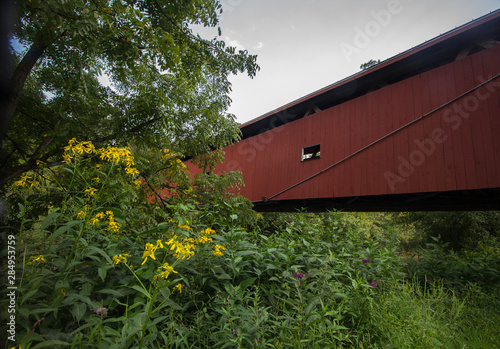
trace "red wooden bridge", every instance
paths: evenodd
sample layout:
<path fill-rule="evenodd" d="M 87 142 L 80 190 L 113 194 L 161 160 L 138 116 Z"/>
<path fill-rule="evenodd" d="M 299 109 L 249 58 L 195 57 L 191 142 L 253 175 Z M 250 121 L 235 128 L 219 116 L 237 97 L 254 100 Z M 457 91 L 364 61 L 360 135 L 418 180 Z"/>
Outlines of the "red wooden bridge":
<path fill-rule="evenodd" d="M 500 209 L 500 9 L 387 60 L 373 67 L 333 84 L 253 120 L 241 126 L 242 140 L 224 149 L 226 162 L 218 167 L 217 171 L 241 170 L 246 185 L 240 192 L 253 202 L 257 210 L 281 211 L 307 207 L 311 210 L 343 209 L 348 210 L 431 210 Z"/>

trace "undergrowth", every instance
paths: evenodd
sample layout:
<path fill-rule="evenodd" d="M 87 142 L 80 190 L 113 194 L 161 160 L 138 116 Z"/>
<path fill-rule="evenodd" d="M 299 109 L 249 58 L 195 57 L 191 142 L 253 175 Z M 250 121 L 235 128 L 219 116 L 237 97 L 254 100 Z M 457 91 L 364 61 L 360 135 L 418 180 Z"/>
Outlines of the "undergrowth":
<path fill-rule="evenodd" d="M 218 195 L 211 205 L 199 206 L 193 196 L 201 188 L 212 188 L 218 177 L 211 174 L 190 182 L 182 163 L 170 155 L 164 157 L 170 171 L 183 181 L 178 193 L 170 193 L 177 201 L 161 205 L 150 200 L 152 193 L 142 193 L 130 152 L 112 148 L 97 150 L 87 145 L 89 157 L 79 157 L 76 151 L 49 181 L 26 176 L 12 185 L 7 197 L 12 206 L 3 235 L 4 241 L 15 241 L 15 258 L 2 266 L 2 276 L 15 271 L 15 334 L 1 346 L 29 348 L 416 348 L 500 348 L 500 271 L 498 242 L 493 238 L 456 253 L 436 238 L 426 249 L 406 253 L 399 242 L 397 228 L 387 218 L 374 220 L 377 216 L 330 213 L 315 215 L 303 213 L 264 217 L 252 214 L 243 200 Z M 1 302 L 1 334 L 8 333 L 10 298 Z M 77 151 L 82 144 L 74 141 L 68 149 Z M 5 249 L 2 257 L 13 255 Z"/>

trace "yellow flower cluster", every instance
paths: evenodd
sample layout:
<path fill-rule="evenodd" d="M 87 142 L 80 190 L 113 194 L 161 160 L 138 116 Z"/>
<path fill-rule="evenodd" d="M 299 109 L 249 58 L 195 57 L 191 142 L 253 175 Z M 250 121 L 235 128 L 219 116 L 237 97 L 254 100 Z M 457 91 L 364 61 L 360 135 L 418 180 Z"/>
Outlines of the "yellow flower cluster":
<path fill-rule="evenodd" d="M 171 273 L 176 273 L 178 272 L 174 270 L 172 266 L 171 266 L 167 263 L 162 264 L 157 270 L 158 274 L 154 276 L 154 279 L 158 279 L 160 277 L 166 280 Z"/>
<path fill-rule="evenodd" d="M 138 189 L 141 187 L 142 184 L 142 181 L 138 179 L 137 179 L 132 182 L 135 184 L 137 190 Z"/>
<path fill-rule="evenodd" d="M 116 164 L 122 163 L 125 167 L 125 171 L 130 177 L 134 177 L 140 173 L 134 166 L 134 158 L 129 149 L 109 146 L 101 149 L 96 149 L 94 145 L 90 141 L 78 142 L 75 137 L 69 141 L 69 145 L 64 148 L 63 162 L 69 164 L 75 156 L 87 154 L 89 155 L 96 154 L 100 156 L 101 160 L 105 160 L 109 162 L 113 162 Z M 100 165 L 96 165 L 96 169 L 100 170 Z M 94 178 L 98 184 L 100 178 Z M 138 182 L 133 182 L 138 186 Z M 91 192 L 90 195 L 94 195 Z"/>
<path fill-rule="evenodd" d="M 168 222 L 173 223 L 177 222 L 177 224 L 178 228 L 187 230 L 192 231 L 194 230 L 189 226 L 189 221 L 186 221 L 186 224 L 182 224 L 181 222 L 175 220 L 169 219 Z"/>
<path fill-rule="evenodd" d="M 116 265 L 120 263 L 121 262 L 126 263 L 127 261 L 127 257 L 131 257 L 129 256 L 131 255 L 127 254 L 120 255 L 122 254 L 113 256 L 113 264 Z"/>
<path fill-rule="evenodd" d="M 134 165 L 134 158 L 129 149 L 125 148 L 121 148 L 108 146 L 108 147 L 99 150 L 98 152 L 101 159 L 109 162 L 113 162 L 116 164 L 123 163 L 126 167 L 130 167 Z"/>
<path fill-rule="evenodd" d="M 213 239 L 210 235 L 216 235 L 216 232 L 210 228 L 206 228 L 199 233 L 195 238 L 187 238 L 181 239 L 173 232 L 170 239 L 165 242 L 166 245 L 170 246 L 170 250 L 173 251 L 174 255 L 177 259 L 188 259 L 192 257 L 195 253 L 194 251 L 199 244 L 212 243 Z M 226 249 L 222 245 L 217 245 L 214 248 L 213 254 L 219 256 L 223 255 L 221 251 Z M 179 228 L 187 229 L 192 231 L 191 227 L 179 224 Z"/>
<path fill-rule="evenodd" d="M 188 169 L 184 162 L 178 158 L 182 157 L 184 156 L 180 153 L 176 153 L 172 152 L 168 149 L 162 149 L 161 152 L 164 153 L 161 157 L 161 160 L 165 163 L 169 161 L 171 161 L 180 166 L 184 169 L 186 170 Z"/>
<path fill-rule="evenodd" d="M 209 243 L 213 242 L 213 239 L 209 236 L 212 235 L 216 235 L 216 233 L 213 229 L 209 228 L 205 228 L 207 229 L 201 231 L 199 235 L 197 236 L 196 243 L 200 244 Z"/>
<path fill-rule="evenodd" d="M 215 245 L 213 250 L 212 253 L 217 256 L 223 256 L 223 252 L 221 251 L 226 250 L 224 246 L 220 245 L 216 244 L 218 245 Z"/>
<path fill-rule="evenodd" d="M 96 216 L 89 220 L 88 223 L 92 225 L 94 225 L 107 218 L 107 222 L 106 222 L 108 226 L 107 230 L 113 233 L 118 233 L 120 230 L 120 225 L 119 223 L 115 221 L 114 214 L 113 212 L 108 210 L 109 211 L 104 212 L 100 212 L 96 214 Z M 82 212 L 84 213 L 83 211 L 82 211 L 78 213 L 77 218 Z"/>
<path fill-rule="evenodd" d="M 150 243 L 147 243 L 144 250 L 142 258 L 144 259 L 141 265 L 143 265 L 147 260 L 147 258 L 152 258 L 150 259 L 156 260 L 156 258 L 154 254 L 155 252 L 158 248 L 162 248 L 164 247 L 161 241 L 162 240 L 157 240 L 156 246 Z"/>
<path fill-rule="evenodd" d="M 22 176 L 21 175 L 20 179 L 15 182 L 14 183 L 11 187 L 13 189 L 21 187 L 22 188 L 23 187 L 36 188 L 40 186 L 40 184 L 38 181 L 32 180 L 33 177 L 26 175 Z"/>
<path fill-rule="evenodd" d="M 75 137 L 68 141 L 68 146 L 64 147 L 63 162 L 69 164 L 76 155 L 91 154 L 96 153 L 96 150 L 94 146 L 91 141 L 78 142 Z"/>
<path fill-rule="evenodd" d="M 36 263 L 41 264 L 45 263 L 46 262 L 45 258 L 41 255 L 40 255 L 36 257 L 35 256 L 31 256 L 27 264 L 31 265 Z"/>
<path fill-rule="evenodd" d="M 199 233 L 196 237 L 186 238 L 182 238 L 173 233 L 172 232 L 171 238 L 165 241 L 158 239 L 155 244 L 146 242 L 142 257 L 143 260 L 141 265 L 145 264 L 149 258 L 156 261 L 157 259 L 155 254 L 158 249 L 168 248 L 173 254 L 177 260 L 188 259 L 192 257 L 195 253 L 196 246 L 199 244 L 209 243 L 213 243 L 212 235 L 216 235 L 216 232 L 210 228 L 206 228 Z M 157 273 L 154 277 L 155 281 L 160 278 L 167 279 L 171 273 L 177 273 L 172 266 L 165 262 L 157 269 Z M 127 254 L 113 256 L 113 265 L 119 264 L 120 262 L 127 263 L 127 257 L 131 256 Z M 219 256 L 223 255 L 222 251 L 226 250 L 224 246 L 217 244 L 213 246 L 212 254 Z M 104 217 L 102 212 L 95 216 L 95 220 L 102 219 Z M 178 283 L 175 287 L 180 292 L 182 292 L 182 285 Z M 189 230 L 193 230 L 189 226 Z"/>
<path fill-rule="evenodd" d="M 195 254 L 194 251 L 196 247 L 194 238 L 186 238 L 179 240 L 177 235 L 173 234 L 172 233 L 172 237 L 166 242 L 166 245 L 170 246 L 170 250 L 173 251 L 174 255 L 177 259 L 189 259 Z"/>
<path fill-rule="evenodd" d="M 116 164 L 122 163 L 125 167 L 125 172 L 132 178 L 139 175 L 139 171 L 134 167 L 134 157 L 131 153 L 129 149 L 125 148 L 112 147 L 108 147 L 98 150 L 99 155 L 102 160 L 106 160 L 110 162 L 114 162 Z M 138 184 L 137 180 L 133 182 L 138 186 L 140 185 L 140 180 Z"/>
<path fill-rule="evenodd" d="M 90 187 L 92 188 L 89 188 L 84 191 L 84 195 L 87 196 L 95 196 L 97 192 L 97 189 Z"/>

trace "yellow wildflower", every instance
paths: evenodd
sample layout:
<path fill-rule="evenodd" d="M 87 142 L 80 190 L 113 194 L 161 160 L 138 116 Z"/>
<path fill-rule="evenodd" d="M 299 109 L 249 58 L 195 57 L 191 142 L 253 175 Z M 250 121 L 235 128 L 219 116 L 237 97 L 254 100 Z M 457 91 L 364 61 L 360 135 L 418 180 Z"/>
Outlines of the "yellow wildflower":
<path fill-rule="evenodd" d="M 163 279 L 167 279 L 170 274 L 173 273 L 178 273 L 173 269 L 174 268 L 167 263 L 164 263 L 163 265 L 159 267 L 157 271 L 159 272 L 159 274 L 154 276 L 155 279 L 159 278 L 157 277 L 162 277 Z"/>
<path fill-rule="evenodd" d="M 110 162 L 114 162 L 117 164 L 121 162 L 127 166 L 125 167 L 130 167 L 134 165 L 134 158 L 131 154 L 130 150 L 126 148 L 111 147 L 107 147 L 107 148 L 98 150 L 102 160 L 106 160 Z"/>
<path fill-rule="evenodd" d="M 64 155 L 63 153 L 64 162 L 69 164 L 72 158 L 76 155 L 83 155 L 84 153 L 91 154 L 96 152 L 94 145 L 90 141 L 78 142 L 76 138 L 72 138 L 72 139 L 68 141 L 68 145 L 64 149 Z"/>
<path fill-rule="evenodd" d="M 63 163 L 70 164 L 72 159 L 72 156 L 66 153 L 64 154 L 63 155 Z"/>
<path fill-rule="evenodd" d="M 107 230 L 112 232 L 114 233 L 118 233 L 120 230 L 120 224 L 117 222 L 113 220 L 111 222 L 111 219 L 108 223 L 108 228 Z"/>
<path fill-rule="evenodd" d="M 213 239 L 209 237 L 206 236 L 206 235 L 202 235 L 204 236 L 201 236 L 196 239 L 196 243 L 198 244 L 202 244 L 210 242 L 213 242 Z"/>
<path fill-rule="evenodd" d="M 78 211 L 77 217 L 78 219 L 82 219 L 84 218 L 86 214 L 85 211 L 80 211 L 79 213 Z"/>
<path fill-rule="evenodd" d="M 179 292 L 180 294 L 182 291 L 182 286 L 180 283 L 175 286 L 173 287 L 177 288 L 177 289 Z"/>
<path fill-rule="evenodd" d="M 183 225 L 179 223 L 178 226 L 179 228 L 192 231 L 192 228 L 191 227 L 187 225 Z"/>
<path fill-rule="evenodd" d="M 174 252 L 174 256 L 178 259 L 187 259 L 191 258 L 194 254 L 194 250 L 196 246 L 193 239 L 185 239 L 182 241 L 178 241 L 178 236 L 172 235 L 174 236 L 165 243 L 170 246 L 170 250 Z"/>
<path fill-rule="evenodd" d="M 216 233 L 213 229 L 209 228 L 205 228 L 207 229 L 201 231 L 201 233 L 205 234 L 203 235 L 208 235 L 213 234 L 211 235 L 216 235 Z"/>
<path fill-rule="evenodd" d="M 40 183 L 37 181 L 32 181 L 30 187 L 35 187 L 35 188 L 40 186 Z"/>
<path fill-rule="evenodd" d="M 125 172 L 132 177 L 134 177 L 134 176 L 139 174 L 139 172 L 136 168 L 128 167 L 126 169 L 125 167 Z"/>
<path fill-rule="evenodd" d="M 148 257 L 154 260 L 156 260 L 154 253 L 156 251 L 157 247 L 150 243 L 147 243 L 142 257 L 144 259 L 141 265 L 145 264 L 145 261 L 146 263 Z"/>
<path fill-rule="evenodd" d="M 27 185 L 27 181 L 33 177 L 31 177 L 27 175 L 23 175 L 25 176 L 21 176 L 20 179 L 13 184 L 13 187 L 23 187 Z"/>
<path fill-rule="evenodd" d="M 33 264 L 37 263 L 42 264 L 46 262 L 45 258 L 41 255 L 40 255 L 36 257 L 35 256 L 31 256 L 28 262 L 28 264 Z"/>
<path fill-rule="evenodd" d="M 217 256 L 223 256 L 222 250 L 226 250 L 224 246 L 220 245 L 215 245 L 213 250 L 212 253 Z"/>
<path fill-rule="evenodd" d="M 85 195 L 91 196 L 95 196 L 97 192 L 97 189 L 91 187 L 91 188 L 86 189 L 84 192 Z"/>
<path fill-rule="evenodd" d="M 142 183 L 142 181 L 138 179 L 136 181 L 135 179 L 133 183 L 135 184 L 137 190 L 138 189 L 141 187 Z"/>
<path fill-rule="evenodd" d="M 130 257 L 130 255 L 126 254 L 120 255 L 122 254 L 113 256 L 113 264 L 116 265 L 120 263 L 121 262 L 126 263 L 127 261 L 127 257 Z"/>

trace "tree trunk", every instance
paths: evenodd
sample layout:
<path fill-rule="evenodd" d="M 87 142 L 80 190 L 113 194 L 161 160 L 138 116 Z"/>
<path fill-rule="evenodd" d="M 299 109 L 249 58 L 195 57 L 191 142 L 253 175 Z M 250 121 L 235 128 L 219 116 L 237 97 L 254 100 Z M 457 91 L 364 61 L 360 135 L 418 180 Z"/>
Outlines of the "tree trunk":
<path fill-rule="evenodd" d="M 46 48 L 46 45 L 41 45 L 35 42 L 32 45 L 15 70 L 10 80 L 9 88 L 2 123 L 5 126 L 1 132 L 6 132 L 8 125 L 14 114 L 21 95 L 21 93 L 27 79 L 36 63 L 42 55 Z"/>

